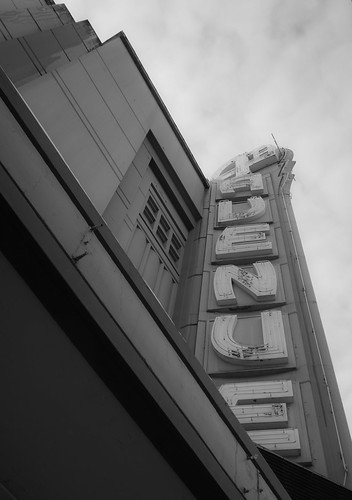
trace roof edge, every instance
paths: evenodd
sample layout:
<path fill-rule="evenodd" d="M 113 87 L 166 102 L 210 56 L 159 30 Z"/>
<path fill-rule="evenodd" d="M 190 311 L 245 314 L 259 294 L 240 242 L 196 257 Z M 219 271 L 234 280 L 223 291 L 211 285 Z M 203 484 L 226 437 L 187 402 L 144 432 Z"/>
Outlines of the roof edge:
<path fill-rule="evenodd" d="M 179 129 L 173 119 L 165 104 L 149 76 L 138 56 L 124 32 L 122 30 L 102 43 L 102 46 L 118 38 L 121 39 L 133 61 L 138 69 L 148 87 L 163 113 L 165 117 L 177 138 L 191 163 L 197 173 L 205 188 L 209 188 L 209 184 L 200 167 Z"/>

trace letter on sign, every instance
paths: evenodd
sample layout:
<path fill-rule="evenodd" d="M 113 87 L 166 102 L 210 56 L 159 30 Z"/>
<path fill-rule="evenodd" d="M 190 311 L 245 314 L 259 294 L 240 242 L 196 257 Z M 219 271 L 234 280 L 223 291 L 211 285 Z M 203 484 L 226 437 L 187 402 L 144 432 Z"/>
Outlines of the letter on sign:
<path fill-rule="evenodd" d="M 283 456 L 297 456 L 301 454 L 301 449 L 298 429 L 289 428 L 287 429 L 273 429 L 249 431 L 248 434 L 251 439 L 256 443 Z"/>
<path fill-rule="evenodd" d="M 275 310 L 261 312 L 261 318 L 263 337 L 263 344 L 255 346 L 244 345 L 235 339 L 236 326 L 237 322 L 237 315 L 226 315 L 216 317 L 213 326 L 211 336 L 211 340 L 214 350 L 224 360 L 237 364 L 251 364 L 254 362 L 264 362 L 267 364 L 282 364 L 288 362 L 288 357 L 281 311 Z"/>
<path fill-rule="evenodd" d="M 235 196 L 238 192 L 242 191 L 246 191 L 250 190 L 253 195 L 259 195 L 263 193 L 263 182 L 261 174 L 253 174 L 249 173 L 249 174 L 233 177 L 229 179 L 225 180 L 220 183 L 220 191 L 223 196 L 231 197 Z"/>
<path fill-rule="evenodd" d="M 231 200 L 226 200 L 218 202 L 218 225 L 224 225 L 236 224 L 244 223 L 255 220 L 261 217 L 265 212 L 266 208 L 265 201 L 260 197 L 252 197 L 247 200 L 249 207 L 247 210 L 236 212 L 234 208 L 233 204 Z"/>
<path fill-rule="evenodd" d="M 258 224 L 252 225 L 230 227 L 226 227 L 218 239 L 215 247 L 216 258 L 220 259 L 233 258 L 254 255 L 265 255 L 272 254 L 272 244 L 270 241 L 266 241 L 266 235 L 270 233 L 269 224 Z"/>
<path fill-rule="evenodd" d="M 267 404 L 253 405 L 248 405 L 236 406 L 232 408 L 233 413 L 235 414 L 241 424 L 247 429 L 263 429 L 287 427 L 288 423 L 287 407 L 285 403 L 265 403 Z"/>
<path fill-rule="evenodd" d="M 269 261 L 261 261 L 253 263 L 256 273 L 255 275 L 244 269 L 234 265 L 218 267 L 215 273 L 214 280 L 214 289 L 216 300 L 219 305 L 232 305 L 237 303 L 236 297 L 233 288 L 233 281 L 240 287 L 248 293 L 258 301 L 265 301 L 275 299 L 277 288 L 277 279 L 275 269 Z"/>
<path fill-rule="evenodd" d="M 219 387 L 219 391 L 226 401 L 232 411 L 243 424 L 245 428 L 250 429 L 256 428 L 261 430 L 252 430 L 248 432 L 249 435 L 254 442 L 285 456 L 295 456 L 300 454 L 301 450 L 298 429 L 287 428 L 283 429 L 278 427 L 286 427 L 288 421 L 286 403 L 291 403 L 293 400 L 293 393 L 291 381 L 280 380 L 282 381 L 268 381 L 252 382 L 230 383 L 224 384 Z"/>
<path fill-rule="evenodd" d="M 293 390 L 291 381 L 283 380 L 279 380 L 275 381 L 257 381 L 245 382 L 227 383 L 220 386 L 219 391 L 224 398 L 231 409 L 238 404 L 269 403 L 275 402 L 290 403 L 293 401 Z"/>

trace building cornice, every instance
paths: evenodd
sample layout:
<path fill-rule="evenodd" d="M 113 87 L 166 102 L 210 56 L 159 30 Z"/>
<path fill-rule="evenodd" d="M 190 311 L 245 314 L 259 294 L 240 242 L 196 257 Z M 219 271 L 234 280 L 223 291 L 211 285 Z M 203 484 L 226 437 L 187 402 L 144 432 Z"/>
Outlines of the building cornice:
<path fill-rule="evenodd" d="M 160 95 L 156 89 L 143 65 L 140 60 L 124 32 L 121 31 L 101 44 L 105 45 L 117 38 L 121 40 L 137 68 L 164 115 L 172 130 L 183 149 L 186 155 L 194 168 L 205 188 L 209 189 L 209 183 L 192 153 L 184 138 L 172 117 Z"/>

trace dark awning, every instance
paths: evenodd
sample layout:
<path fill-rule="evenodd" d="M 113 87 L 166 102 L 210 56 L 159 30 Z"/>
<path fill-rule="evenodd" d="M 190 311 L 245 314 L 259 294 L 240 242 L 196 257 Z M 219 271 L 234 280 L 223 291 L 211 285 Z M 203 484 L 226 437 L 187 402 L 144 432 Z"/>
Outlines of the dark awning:
<path fill-rule="evenodd" d="M 261 453 L 268 463 L 286 490 L 293 500 L 352 500 L 352 491 L 336 483 L 317 473 L 313 472 L 306 468 L 290 461 L 276 454 L 261 447 L 259 447 Z"/>

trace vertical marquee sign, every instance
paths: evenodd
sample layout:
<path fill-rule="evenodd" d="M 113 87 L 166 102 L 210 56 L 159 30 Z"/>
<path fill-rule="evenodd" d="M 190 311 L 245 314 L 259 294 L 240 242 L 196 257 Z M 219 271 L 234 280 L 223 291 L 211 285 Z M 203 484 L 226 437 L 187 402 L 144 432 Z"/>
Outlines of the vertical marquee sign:
<path fill-rule="evenodd" d="M 220 180 L 217 188 L 218 198 L 214 229 L 221 227 L 222 231 L 215 244 L 215 258 L 219 263 L 215 270 L 213 282 L 213 288 L 217 307 L 226 309 L 239 306 L 236 295 L 236 288 L 241 289 L 252 302 L 251 311 L 258 303 L 257 316 L 260 320 L 252 321 L 257 331 L 256 335 L 263 340 L 255 345 L 251 342 L 246 342 L 237 333 L 239 318 L 243 323 L 242 331 L 246 332 L 246 319 L 241 312 L 242 304 L 237 314 L 223 314 L 215 317 L 211 332 L 211 345 L 216 356 L 228 364 L 227 379 L 236 367 L 249 367 L 255 376 L 257 368 L 269 367 L 284 367 L 288 362 L 288 352 L 283 319 L 281 310 L 272 307 L 277 295 L 278 279 L 274 265 L 269 261 L 261 258 L 273 256 L 273 247 L 269 224 L 262 175 L 249 172 L 236 176 L 236 172 L 241 169 L 234 167 Z M 299 456 L 301 451 L 298 429 L 289 425 L 290 407 L 295 399 L 291 381 L 284 380 L 254 381 L 250 378 L 245 382 L 227 383 L 220 386 L 219 390 L 236 416 L 256 443 L 286 456 Z M 243 263 L 247 258 L 251 268 L 226 263 L 240 258 Z M 267 311 L 262 309 L 266 304 L 271 306 Z"/>

